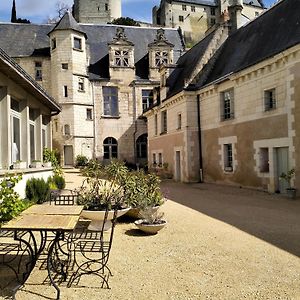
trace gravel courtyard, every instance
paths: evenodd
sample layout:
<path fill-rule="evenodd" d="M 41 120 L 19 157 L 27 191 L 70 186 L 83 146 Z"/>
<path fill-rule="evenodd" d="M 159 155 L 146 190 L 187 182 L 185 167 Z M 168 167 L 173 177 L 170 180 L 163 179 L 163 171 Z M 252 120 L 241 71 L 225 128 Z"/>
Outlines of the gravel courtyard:
<path fill-rule="evenodd" d="M 136 230 L 134 224 L 123 221 L 117 225 L 109 264 L 114 275 L 109 281 L 111 289 L 100 289 L 101 284 L 95 276 L 83 277 L 79 286 L 70 288 L 61 287 L 61 299 L 139 299 L 264 299 L 300 299 L 300 217 L 300 201 L 291 201 L 282 196 L 269 194 L 250 190 L 206 184 L 178 184 L 171 182 L 164 182 L 163 187 L 168 190 L 169 201 L 164 204 L 162 209 L 168 222 L 167 227 L 154 236 L 146 236 Z M 55 299 L 54 288 L 41 284 L 47 274 L 35 268 L 26 284 L 16 295 L 16 299 Z M 65 173 L 69 189 L 78 186 L 82 178 L 71 170 Z M 2 291 L 0 298 L 4 299 L 9 293 Z"/>

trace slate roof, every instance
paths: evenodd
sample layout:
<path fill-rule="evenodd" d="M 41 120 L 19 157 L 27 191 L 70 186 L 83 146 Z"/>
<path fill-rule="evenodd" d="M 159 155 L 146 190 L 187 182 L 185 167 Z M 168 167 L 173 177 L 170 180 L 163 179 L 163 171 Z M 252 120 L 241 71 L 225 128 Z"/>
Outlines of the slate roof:
<path fill-rule="evenodd" d="M 76 21 L 72 15 L 73 14 L 69 11 L 67 11 L 62 18 L 56 25 L 49 34 L 54 31 L 57 30 L 65 30 L 69 29 L 82 33 L 86 36 L 85 32 L 84 32 L 80 26 Z"/>
<path fill-rule="evenodd" d="M 19 24 L 11 23 L 0 23 L 0 45 L 11 57 L 36 56 L 50 56 L 49 39 L 47 34 L 55 27 L 51 25 Z M 115 36 L 117 25 L 106 25 L 80 24 L 80 27 L 87 36 L 87 43 L 89 47 L 90 55 L 90 65 L 89 69 L 90 75 L 90 79 L 95 79 L 108 78 L 108 43 L 112 41 Z M 148 51 L 148 44 L 154 41 L 156 36 L 157 28 L 149 28 L 124 26 L 126 35 L 129 41 L 136 45 L 134 54 L 135 58 L 136 71 L 138 78 L 147 79 L 149 66 Z M 184 51 L 183 41 L 177 29 L 165 29 L 165 35 L 168 41 L 174 44 L 174 61 L 175 63 Z"/>
<path fill-rule="evenodd" d="M 283 0 L 255 19 L 228 37 L 221 50 L 215 63 L 213 68 L 205 82 L 198 87 L 208 84 L 228 74 L 238 72 L 246 68 L 256 64 L 277 54 L 291 47 L 300 43 L 300 0 Z"/>
<path fill-rule="evenodd" d="M 167 80 L 167 84 L 169 88 L 168 97 L 170 97 L 175 94 L 181 91 L 184 87 L 185 83 L 185 79 L 189 78 L 194 70 L 194 68 L 201 59 L 205 52 L 210 42 L 214 38 L 214 31 L 208 35 L 194 46 L 182 56 L 178 60 L 176 69 L 172 73 Z"/>
<path fill-rule="evenodd" d="M 17 83 L 19 83 L 28 91 L 29 91 L 36 97 L 44 104 L 53 111 L 59 113 L 61 109 L 58 103 L 50 96 L 47 93 L 26 71 L 11 58 L 10 58 L 8 54 L 0 48 L 0 68 L 1 72 L 2 72 L 8 76 Z"/>
<path fill-rule="evenodd" d="M 189 4 L 203 5 L 212 6 L 218 6 L 219 1 L 217 0 L 175 0 L 172 2 L 179 2 Z M 243 0 L 243 3 L 247 5 L 256 6 L 262 8 L 264 7 L 263 1 L 261 0 Z"/>

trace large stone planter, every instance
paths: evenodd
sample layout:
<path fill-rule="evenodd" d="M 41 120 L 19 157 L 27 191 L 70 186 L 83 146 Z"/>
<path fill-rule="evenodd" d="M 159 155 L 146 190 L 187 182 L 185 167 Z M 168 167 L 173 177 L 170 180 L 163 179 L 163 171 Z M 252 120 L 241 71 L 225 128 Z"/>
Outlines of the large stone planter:
<path fill-rule="evenodd" d="M 155 234 L 160 230 L 164 228 L 167 223 L 165 220 L 162 220 L 162 223 L 158 224 L 143 224 L 144 220 L 142 219 L 141 219 L 134 222 L 137 227 L 142 231 L 149 234 Z"/>
<path fill-rule="evenodd" d="M 286 190 L 288 198 L 292 199 L 293 200 L 297 199 L 296 198 L 296 189 L 294 188 L 287 188 Z"/>
<path fill-rule="evenodd" d="M 97 231 L 101 231 L 102 229 L 104 219 L 105 215 L 105 211 L 95 211 L 83 210 L 81 214 L 81 217 L 91 220 L 91 222 L 88 227 L 89 230 Z M 107 220 L 104 225 L 104 230 L 107 230 L 111 228 L 111 220 L 112 220 L 114 216 L 114 212 L 113 210 L 108 212 Z M 131 208 L 126 208 L 117 211 L 117 217 L 119 217 L 123 215 L 128 212 Z"/>

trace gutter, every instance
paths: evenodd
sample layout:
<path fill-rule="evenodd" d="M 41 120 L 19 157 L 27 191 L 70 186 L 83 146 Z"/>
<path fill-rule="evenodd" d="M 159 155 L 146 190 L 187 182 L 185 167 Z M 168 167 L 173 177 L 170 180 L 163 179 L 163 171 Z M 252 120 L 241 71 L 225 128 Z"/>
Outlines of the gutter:
<path fill-rule="evenodd" d="M 201 125 L 200 108 L 200 95 L 197 95 L 197 114 L 198 132 L 198 138 L 199 156 L 199 182 L 202 183 L 203 183 L 203 165 L 202 148 L 202 142 L 201 137 L 202 139 L 201 130 Z"/>

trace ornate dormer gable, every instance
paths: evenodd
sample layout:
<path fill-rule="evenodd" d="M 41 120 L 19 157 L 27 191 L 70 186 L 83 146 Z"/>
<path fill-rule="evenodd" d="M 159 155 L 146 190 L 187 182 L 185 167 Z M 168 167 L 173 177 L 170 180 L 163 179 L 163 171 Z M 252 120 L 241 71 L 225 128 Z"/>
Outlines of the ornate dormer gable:
<path fill-rule="evenodd" d="M 156 37 L 154 41 L 148 45 L 149 51 L 149 57 L 150 79 L 156 80 L 159 79 L 159 68 L 163 65 L 169 65 L 173 63 L 173 51 L 174 45 L 167 40 L 164 29 L 161 28 L 157 30 Z"/>
<path fill-rule="evenodd" d="M 114 37 L 112 42 L 108 43 L 109 49 L 109 54 L 110 68 L 134 68 L 134 44 L 128 40 L 128 39 L 124 31 L 124 28 L 120 27 L 117 27 L 115 37 Z"/>

